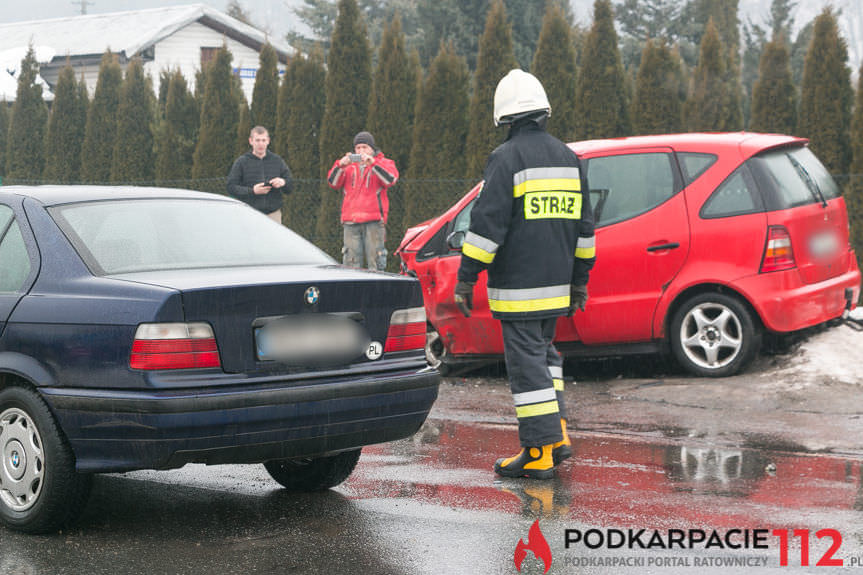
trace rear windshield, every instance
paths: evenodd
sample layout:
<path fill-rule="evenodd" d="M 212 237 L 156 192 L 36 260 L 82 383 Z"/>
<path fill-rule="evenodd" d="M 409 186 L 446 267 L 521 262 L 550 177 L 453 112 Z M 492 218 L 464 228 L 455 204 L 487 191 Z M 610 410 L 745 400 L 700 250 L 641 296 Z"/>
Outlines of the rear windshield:
<path fill-rule="evenodd" d="M 335 262 L 318 248 L 287 228 L 276 223 L 263 214 L 243 204 L 216 200 L 174 199 L 153 199 L 97 201 L 51 207 L 49 211 L 93 273 L 98 275 L 157 270 L 291 264 L 327 264 Z"/>
<path fill-rule="evenodd" d="M 768 210 L 785 209 L 801 205 L 832 199 L 840 196 L 840 190 L 828 171 L 812 152 L 807 147 L 797 147 L 769 151 L 754 158 L 750 161 L 761 188 L 765 193 L 765 201 Z"/>

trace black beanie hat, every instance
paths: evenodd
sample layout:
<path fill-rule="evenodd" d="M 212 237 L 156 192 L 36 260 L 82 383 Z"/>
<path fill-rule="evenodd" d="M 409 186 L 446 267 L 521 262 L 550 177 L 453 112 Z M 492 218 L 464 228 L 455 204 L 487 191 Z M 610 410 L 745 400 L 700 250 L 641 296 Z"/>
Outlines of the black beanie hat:
<path fill-rule="evenodd" d="M 354 136 L 353 145 L 355 146 L 359 144 L 364 144 L 368 145 L 375 150 L 377 150 L 372 134 L 366 131 L 361 131 Z"/>

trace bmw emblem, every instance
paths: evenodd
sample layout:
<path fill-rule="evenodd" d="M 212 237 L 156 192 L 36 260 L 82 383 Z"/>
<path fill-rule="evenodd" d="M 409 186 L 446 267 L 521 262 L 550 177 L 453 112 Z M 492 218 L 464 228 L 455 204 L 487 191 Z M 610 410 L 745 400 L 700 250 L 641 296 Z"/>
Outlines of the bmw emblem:
<path fill-rule="evenodd" d="M 315 305 L 319 301 L 320 293 L 319 288 L 312 286 L 307 289 L 304 294 L 304 299 L 307 305 Z"/>
<path fill-rule="evenodd" d="M 13 452 L 11 456 L 11 463 L 13 467 L 18 467 L 20 462 L 19 454 L 17 452 Z"/>

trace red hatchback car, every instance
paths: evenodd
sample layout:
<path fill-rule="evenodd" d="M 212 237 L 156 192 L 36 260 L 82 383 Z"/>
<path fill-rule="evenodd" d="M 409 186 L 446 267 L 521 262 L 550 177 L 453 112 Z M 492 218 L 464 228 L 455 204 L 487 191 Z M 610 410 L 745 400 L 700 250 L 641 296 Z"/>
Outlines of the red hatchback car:
<path fill-rule="evenodd" d="M 683 367 L 700 376 L 728 376 L 739 372 L 758 353 L 764 332 L 791 332 L 837 318 L 857 305 L 861 277 L 850 242 L 846 205 L 831 175 L 807 146 L 807 140 L 784 135 L 748 133 L 698 133 L 586 141 L 569 144 L 586 170 L 596 222 L 597 263 L 591 274 L 586 310 L 558 320 L 555 345 L 566 356 L 596 356 L 671 351 Z M 403 272 L 417 277 L 422 284 L 428 323 L 427 353 L 431 362 L 445 368 L 456 362 L 499 358 L 503 352 L 500 324 L 491 317 L 485 298 L 477 297 L 471 318 L 462 317 L 452 299 L 461 249 L 479 184 L 441 216 L 408 229 L 398 250 Z M 485 294 L 485 274 L 481 274 L 475 294 Z"/>

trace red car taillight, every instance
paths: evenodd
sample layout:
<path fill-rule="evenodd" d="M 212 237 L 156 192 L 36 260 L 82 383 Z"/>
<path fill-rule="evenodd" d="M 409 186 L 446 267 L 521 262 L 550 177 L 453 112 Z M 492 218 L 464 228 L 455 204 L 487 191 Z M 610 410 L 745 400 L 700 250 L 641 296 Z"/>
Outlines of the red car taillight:
<path fill-rule="evenodd" d="M 783 226 L 769 226 L 767 240 L 760 270 L 761 273 L 785 270 L 795 268 L 796 264 L 793 253 L 790 236 L 788 230 Z"/>
<path fill-rule="evenodd" d="M 181 369 L 220 367 L 220 358 L 213 331 L 210 325 L 203 323 L 154 323 L 139 325 L 135 335 L 130 358 L 131 369 L 146 370 Z"/>
<path fill-rule="evenodd" d="M 424 307 L 416 307 L 407 309 L 397 310 L 392 314 L 385 344 L 384 352 L 424 349 L 426 337 L 426 316 Z"/>

